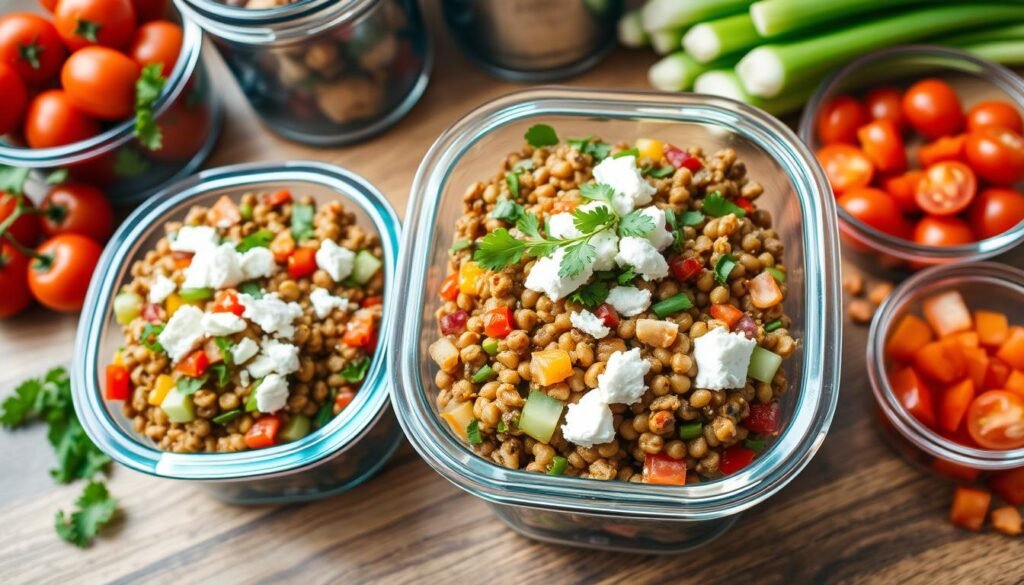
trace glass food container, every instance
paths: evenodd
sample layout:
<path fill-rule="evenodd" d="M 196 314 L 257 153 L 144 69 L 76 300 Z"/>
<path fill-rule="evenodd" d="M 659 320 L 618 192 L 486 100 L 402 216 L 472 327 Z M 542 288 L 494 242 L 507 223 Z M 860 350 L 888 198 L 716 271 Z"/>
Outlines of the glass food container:
<path fill-rule="evenodd" d="M 209 155 L 216 143 L 222 126 L 222 104 L 212 88 L 202 56 L 203 31 L 193 23 L 184 20 L 182 51 L 154 108 L 155 119 L 163 134 L 163 146 L 158 150 L 148 150 L 133 137 L 135 118 L 126 120 L 87 140 L 59 147 L 32 149 L 10 137 L 0 140 L 0 164 L 33 169 L 44 173 L 63 168 L 68 170 L 73 178 L 100 187 L 115 205 L 133 205 L 139 203 L 167 183 L 183 178 L 196 171 Z M 171 19 L 180 23 L 178 14 L 174 13 Z"/>
<path fill-rule="evenodd" d="M 966 446 L 950 439 L 924 425 L 903 408 L 890 385 L 884 348 L 894 326 L 908 313 L 921 315 L 921 304 L 924 299 L 947 290 L 959 291 L 971 310 L 982 309 L 1006 313 L 1012 323 L 1024 323 L 1024 270 L 994 262 L 980 262 L 935 267 L 919 272 L 899 285 L 876 312 L 870 328 L 866 358 L 869 378 L 877 405 L 881 430 L 896 450 L 910 462 L 927 471 L 956 481 L 971 482 L 986 472 L 1024 467 L 1024 448 L 1007 451 L 996 451 Z"/>
<path fill-rule="evenodd" d="M 72 390 L 77 414 L 90 438 L 119 464 L 154 476 L 195 482 L 220 499 L 239 504 L 284 503 L 323 497 L 352 488 L 370 477 L 382 467 L 400 443 L 402 434 L 389 405 L 385 358 L 390 340 L 388 332 L 393 313 L 394 279 L 400 225 L 397 216 L 381 193 L 359 176 L 334 166 L 313 162 L 244 164 L 208 170 L 171 186 L 136 210 L 120 227 L 107 246 L 94 275 L 79 325 L 72 376 Z M 116 323 L 111 308 L 113 296 L 130 276 L 131 265 L 149 251 L 164 234 L 164 222 L 183 219 L 192 205 L 210 205 L 223 195 L 238 197 L 247 192 L 284 189 L 311 196 L 319 203 L 338 200 L 356 214 L 358 224 L 379 234 L 383 251 L 386 288 L 385 308 L 378 348 L 363 384 L 352 403 L 329 424 L 299 440 L 264 449 L 230 453 L 179 454 L 157 450 L 148 439 L 136 433 L 121 412 L 120 403 L 109 403 L 102 397 L 102 367 L 124 339 L 120 326 Z"/>
<path fill-rule="evenodd" d="M 725 531 L 741 512 L 765 500 L 794 478 L 819 448 L 831 421 L 838 397 L 841 333 L 838 242 L 833 204 L 825 177 L 810 152 L 782 123 L 760 111 L 730 100 L 695 95 L 543 88 L 513 94 L 483 106 L 449 128 L 429 150 L 414 181 L 397 288 L 405 292 L 409 309 L 395 319 L 391 338 L 403 340 L 391 355 L 390 368 L 396 380 L 394 398 L 399 420 L 413 445 L 434 469 L 457 486 L 488 502 L 499 518 L 526 537 L 555 543 L 642 553 L 674 553 L 696 548 Z M 700 145 L 707 152 L 730 146 L 765 189 L 758 203 L 769 210 L 784 244 L 789 286 L 785 312 L 793 317 L 791 330 L 802 344 L 784 364 L 792 388 L 783 396 L 784 432 L 749 467 L 724 479 L 682 487 L 572 478 L 505 469 L 475 455 L 442 424 L 435 407 L 434 362 L 428 357 L 428 345 L 438 336 L 435 316 L 456 220 L 462 212 L 463 194 L 470 183 L 492 174 L 501 156 L 522 146 L 525 129 L 539 123 L 550 125 L 563 137 L 598 136 L 610 141 L 652 137 L 681 146 Z"/>
<path fill-rule="evenodd" d="M 959 50 L 934 46 L 908 46 L 888 49 L 866 55 L 837 70 L 818 87 L 803 112 L 799 125 L 800 138 L 816 152 L 821 146 L 815 130 L 815 122 L 821 108 L 835 97 L 844 94 L 860 94 L 880 85 L 893 85 L 904 88 L 923 78 L 938 77 L 947 81 L 957 90 L 966 109 L 981 100 L 999 99 L 1011 102 L 1024 112 L 1024 79 L 1008 69 Z M 879 259 L 890 267 L 919 266 L 986 259 L 1005 252 L 1024 242 L 1024 222 L 998 236 L 964 245 L 943 247 L 925 246 L 884 233 L 859 221 L 840 206 L 838 213 L 843 242 L 858 260 L 877 265 Z"/>
<path fill-rule="evenodd" d="M 211 35 L 256 112 L 274 130 L 287 138 L 314 145 L 336 145 L 356 142 L 378 134 L 401 119 L 419 99 L 427 85 L 432 64 L 432 49 L 416 0 L 188 0 L 174 0 L 183 13 Z"/>

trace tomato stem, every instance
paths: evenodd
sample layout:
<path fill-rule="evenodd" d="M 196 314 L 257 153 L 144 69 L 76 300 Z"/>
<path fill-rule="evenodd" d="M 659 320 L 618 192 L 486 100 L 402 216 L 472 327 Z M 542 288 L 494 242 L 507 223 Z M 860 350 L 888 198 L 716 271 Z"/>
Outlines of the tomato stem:
<path fill-rule="evenodd" d="M 17 241 L 12 234 L 0 232 L 0 238 L 5 238 L 15 249 L 29 257 L 32 258 L 47 262 L 48 265 L 53 259 L 39 253 L 32 249 L 24 246 Z"/>

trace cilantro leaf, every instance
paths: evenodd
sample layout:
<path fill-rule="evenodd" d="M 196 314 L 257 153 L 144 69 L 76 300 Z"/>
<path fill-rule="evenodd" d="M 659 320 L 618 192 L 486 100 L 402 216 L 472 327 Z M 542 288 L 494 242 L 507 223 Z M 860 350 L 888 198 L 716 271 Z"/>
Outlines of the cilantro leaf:
<path fill-rule="evenodd" d="M 20 426 L 33 417 L 38 411 L 37 402 L 42 386 L 42 381 L 34 379 L 30 379 L 23 382 L 16 388 L 14 394 L 6 398 L 0 407 L 0 424 L 9 428 Z"/>
<path fill-rule="evenodd" d="M 178 379 L 176 386 L 178 391 L 187 396 L 195 394 L 207 381 L 207 377 L 204 376 L 200 378 L 183 377 Z"/>
<path fill-rule="evenodd" d="M 208 371 L 212 372 L 215 376 L 215 382 L 220 389 L 226 386 L 230 380 L 228 366 L 224 363 L 218 363 L 209 366 Z"/>
<path fill-rule="evenodd" d="M 630 237 L 628 236 L 643 237 L 654 231 L 655 225 L 653 219 L 639 210 L 633 210 L 621 219 L 618 230 L 621 237 Z"/>
<path fill-rule="evenodd" d="M 603 281 L 594 281 L 582 287 L 570 295 L 569 299 L 574 302 L 579 303 L 589 308 L 596 307 L 600 305 L 607 299 L 610 289 L 607 283 Z"/>
<path fill-rule="evenodd" d="M 341 377 L 347 381 L 353 383 L 357 383 L 362 381 L 367 373 L 371 364 L 371 359 L 364 357 L 361 361 L 347 363 L 340 373 Z"/>
<path fill-rule="evenodd" d="M 613 155 L 612 154 L 613 158 L 619 158 L 628 156 L 632 156 L 638 158 L 639 158 L 639 150 L 636 148 L 629 149 L 618 152 Z"/>
<path fill-rule="evenodd" d="M 480 240 L 477 248 L 473 254 L 473 259 L 484 268 L 490 270 L 497 270 L 519 262 L 526 251 L 526 243 L 513 237 L 505 228 L 498 228 Z M 528 215 L 536 221 L 536 216 Z"/>
<path fill-rule="evenodd" d="M 575 227 L 585 234 L 591 234 L 601 230 L 614 224 L 617 218 L 609 208 L 603 206 L 599 206 L 589 210 L 577 209 L 573 212 L 573 222 Z"/>
<path fill-rule="evenodd" d="M 677 214 L 678 221 L 681 226 L 694 226 L 699 224 L 704 221 L 705 217 L 700 211 L 688 211 Z"/>
<path fill-rule="evenodd" d="M 154 63 L 144 67 L 136 83 L 136 97 L 135 112 L 136 120 L 134 134 L 141 144 L 150 150 L 158 150 L 162 148 L 162 131 L 156 122 L 153 109 L 162 92 L 167 80 L 162 74 L 162 64 Z"/>
<path fill-rule="evenodd" d="M 737 217 L 744 217 L 747 213 L 741 208 L 727 199 L 719 193 L 716 192 L 709 195 L 704 199 L 703 206 L 704 213 L 716 217 L 721 217 L 729 214 L 733 214 Z"/>
<path fill-rule="evenodd" d="M 729 254 L 725 254 L 718 259 L 714 268 L 714 278 L 718 283 L 726 284 L 729 276 L 736 265 L 737 261 L 735 257 Z"/>
<path fill-rule="evenodd" d="M 593 136 L 579 139 L 570 139 L 567 141 L 570 146 L 574 148 L 582 154 L 591 155 L 594 159 L 599 160 L 607 158 L 611 150 L 612 145 L 608 143 L 599 141 Z"/>
<path fill-rule="evenodd" d="M 582 197 L 596 201 L 600 201 L 611 204 L 613 198 L 615 193 L 614 188 L 609 185 L 598 183 L 589 183 L 581 186 L 579 190 Z"/>
<path fill-rule="evenodd" d="M 574 277 L 584 271 L 584 269 L 595 261 L 597 256 L 596 249 L 584 239 L 571 244 L 565 248 L 565 253 L 560 263 L 558 275 L 563 278 L 569 278 Z"/>
<path fill-rule="evenodd" d="M 468 248 L 472 246 L 472 242 L 467 239 L 462 239 L 454 242 L 450 248 L 450 253 L 454 254 L 460 251 Z"/>
<path fill-rule="evenodd" d="M 163 352 L 164 349 L 158 340 L 158 337 L 165 327 L 165 324 L 159 324 L 147 323 L 141 332 L 139 340 L 142 345 L 152 352 L 156 353 Z"/>
<path fill-rule="evenodd" d="M 525 134 L 525 138 L 530 145 L 536 148 L 557 145 L 559 141 L 556 133 L 552 127 L 544 124 L 539 124 L 530 127 Z"/>
<path fill-rule="evenodd" d="M 641 174 L 647 176 L 651 176 L 655 178 L 665 178 L 674 174 L 675 168 L 670 165 L 665 165 L 657 167 L 650 166 L 646 166 L 641 169 Z"/>
<path fill-rule="evenodd" d="M 524 212 L 523 207 L 514 201 L 507 199 L 502 199 L 497 201 L 490 215 L 495 219 L 502 220 L 514 223 L 521 217 Z"/>
<path fill-rule="evenodd" d="M 291 232 L 296 241 L 302 241 L 312 238 L 315 234 L 313 223 L 315 214 L 315 210 L 312 205 L 299 203 L 292 204 L 291 217 Z M 270 231 L 268 230 L 259 230 L 262 231 Z"/>
<path fill-rule="evenodd" d="M 514 172 L 510 172 L 506 174 L 506 181 L 509 193 L 514 198 L 518 198 L 520 193 L 520 189 L 519 176 Z"/>
<path fill-rule="evenodd" d="M 516 223 L 516 228 L 524 234 L 538 240 L 543 239 L 539 231 L 539 221 L 536 215 L 525 211 Z"/>
<path fill-rule="evenodd" d="M 100 481 L 90 481 L 85 487 L 82 493 L 75 503 L 77 509 L 69 515 L 65 515 L 64 511 L 58 511 L 55 517 L 55 530 L 62 539 L 83 548 L 89 545 L 107 523 L 113 518 L 117 508 L 117 502 L 109 493 L 104 483 Z"/>
<path fill-rule="evenodd" d="M 4 165 L 0 165 L 0 190 L 13 195 L 21 195 L 24 191 L 24 187 L 31 169 L 26 168 L 14 167 Z"/>
<path fill-rule="evenodd" d="M 252 233 L 246 236 L 235 246 L 238 252 L 243 253 L 251 249 L 259 247 L 268 248 L 275 236 L 273 232 L 267 228 L 263 228 Z M 294 223 L 294 215 L 293 220 Z"/>
<path fill-rule="evenodd" d="M 253 281 L 248 281 L 239 285 L 239 292 L 242 293 L 247 294 L 255 299 L 259 299 L 263 298 L 263 290 L 257 282 Z"/>
<path fill-rule="evenodd" d="M 218 349 L 225 364 L 229 367 L 233 366 L 233 357 L 231 352 L 234 346 L 234 345 L 230 339 L 226 337 L 216 337 L 214 340 L 215 344 Z"/>

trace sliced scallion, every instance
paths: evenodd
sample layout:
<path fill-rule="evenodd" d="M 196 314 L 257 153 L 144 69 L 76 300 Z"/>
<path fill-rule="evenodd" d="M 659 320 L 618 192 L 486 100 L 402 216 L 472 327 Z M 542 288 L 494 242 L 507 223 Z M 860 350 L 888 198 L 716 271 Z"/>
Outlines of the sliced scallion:
<path fill-rule="evenodd" d="M 238 418 L 242 415 L 242 409 L 235 409 L 223 413 L 213 418 L 212 422 L 219 425 L 225 425 L 230 422 Z"/>
<path fill-rule="evenodd" d="M 781 284 L 786 282 L 786 274 L 784 270 L 778 268 L 773 266 L 770 266 L 765 268 L 766 271 L 770 273 L 777 282 Z"/>
<path fill-rule="evenodd" d="M 639 157 L 639 150 L 635 148 L 623 150 L 612 155 L 612 158 L 619 158 L 629 156 Z"/>
<path fill-rule="evenodd" d="M 678 293 L 653 305 L 652 309 L 658 317 L 663 318 L 680 311 L 687 310 L 694 307 L 692 300 L 684 293 Z"/>
<path fill-rule="evenodd" d="M 179 294 L 184 302 L 195 302 L 207 300 L 213 297 L 213 290 L 210 288 L 184 288 L 180 289 Z"/>
<path fill-rule="evenodd" d="M 477 384 L 486 382 L 496 375 L 496 374 L 489 364 L 486 364 L 476 371 L 471 378 L 472 382 Z"/>
<path fill-rule="evenodd" d="M 497 355 L 499 347 L 499 343 L 497 339 L 493 338 L 486 338 L 481 345 L 485 352 L 489 355 Z"/>
<path fill-rule="evenodd" d="M 678 431 L 679 437 L 684 440 L 694 439 L 702 435 L 702 424 L 699 422 L 689 422 L 691 423 L 686 423 L 679 426 Z"/>
<path fill-rule="evenodd" d="M 766 441 L 763 439 L 746 439 L 744 442 L 744 446 L 749 449 L 757 453 L 761 452 L 765 449 L 766 445 Z"/>
<path fill-rule="evenodd" d="M 729 254 L 725 254 L 719 258 L 714 268 L 714 280 L 722 284 L 727 284 L 729 276 L 737 264 L 737 261 L 735 257 Z"/>
<path fill-rule="evenodd" d="M 479 427 L 479 421 L 476 418 L 467 425 L 467 439 L 470 444 L 475 445 L 481 444 L 483 441 Z"/>
<path fill-rule="evenodd" d="M 774 320 L 774 321 L 767 323 L 764 327 L 765 332 L 772 332 L 782 327 L 782 323 L 781 320 Z"/>
<path fill-rule="evenodd" d="M 568 462 L 566 458 L 562 456 L 555 456 L 552 460 L 551 466 L 547 474 L 554 476 L 559 476 L 564 474 L 568 466 Z"/>

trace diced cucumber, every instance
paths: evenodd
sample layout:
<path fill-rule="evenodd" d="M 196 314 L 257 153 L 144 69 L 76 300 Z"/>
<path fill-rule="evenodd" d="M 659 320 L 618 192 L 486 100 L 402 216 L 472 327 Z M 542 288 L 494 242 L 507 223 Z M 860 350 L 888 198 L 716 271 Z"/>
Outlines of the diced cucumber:
<path fill-rule="evenodd" d="M 758 346 L 754 348 L 750 361 L 747 375 L 752 378 L 761 382 L 770 383 L 774 377 L 781 363 L 783 358 L 777 354 Z"/>
<path fill-rule="evenodd" d="M 359 284 L 364 284 L 368 282 L 382 266 L 382 262 L 375 256 L 367 250 L 360 250 L 355 257 L 351 278 Z"/>
<path fill-rule="evenodd" d="M 143 300 L 141 296 L 135 293 L 126 292 L 116 295 L 113 301 L 113 309 L 117 323 L 123 325 L 128 324 L 141 314 L 142 310 Z"/>
<path fill-rule="evenodd" d="M 192 421 L 195 417 L 192 395 L 187 393 L 179 386 L 174 386 L 168 393 L 162 402 L 160 406 L 167 416 L 170 423 L 187 423 Z"/>
<path fill-rule="evenodd" d="M 542 392 L 532 390 L 529 395 L 522 410 L 518 424 L 518 428 L 526 434 L 543 443 L 548 443 L 553 435 L 565 405 L 562 401 L 553 398 Z"/>
<path fill-rule="evenodd" d="M 309 417 L 302 415 L 294 415 L 280 432 L 278 437 L 285 442 L 290 442 L 298 440 L 308 435 L 311 429 L 311 421 Z"/>

